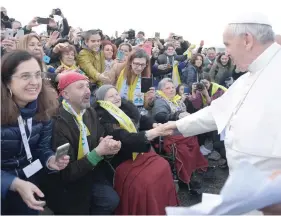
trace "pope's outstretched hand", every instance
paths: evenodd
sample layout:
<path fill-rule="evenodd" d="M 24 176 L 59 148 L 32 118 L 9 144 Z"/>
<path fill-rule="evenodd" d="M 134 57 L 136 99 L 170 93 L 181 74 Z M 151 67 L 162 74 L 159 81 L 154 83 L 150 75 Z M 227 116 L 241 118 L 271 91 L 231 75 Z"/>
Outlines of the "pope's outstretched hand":
<path fill-rule="evenodd" d="M 165 131 L 176 130 L 177 129 L 176 122 L 177 121 L 170 121 L 166 123 L 165 122 L 163 130 Z"/>

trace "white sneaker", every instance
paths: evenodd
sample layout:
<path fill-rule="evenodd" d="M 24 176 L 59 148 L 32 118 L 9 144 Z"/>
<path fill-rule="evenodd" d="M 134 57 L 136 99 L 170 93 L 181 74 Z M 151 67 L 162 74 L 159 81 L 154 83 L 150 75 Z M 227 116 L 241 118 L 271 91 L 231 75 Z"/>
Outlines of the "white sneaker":
<path fill-rule="evenodd" d="M 200 152 L 205 156 L 210 154 L 211 152 L 211 151 L 207 149 L 203 144 L 201 147 L 200 145 Z"/>

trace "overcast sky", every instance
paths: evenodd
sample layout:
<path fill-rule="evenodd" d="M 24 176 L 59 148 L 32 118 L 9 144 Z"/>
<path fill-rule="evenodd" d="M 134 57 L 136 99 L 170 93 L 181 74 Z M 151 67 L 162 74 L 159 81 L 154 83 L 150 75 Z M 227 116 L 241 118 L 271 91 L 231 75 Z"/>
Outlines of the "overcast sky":
<path fill-rule="evenodd" d="M 141 30 L 145 32 L 147 37 L 153 37 L 155 32 L 161 32 L 161 38 L 166 38 L 170 31 L 183 36 L 192 43 L 198 44 L 204 38 L 205 44 L 212 45 L 222 45 L 222 32 L 228 20 L 240 11 L 246 11 L 250 13 L 254 11 L 262 12 L 268 16 L 272 24 L 275 33 L 281 34 L 281 17 L 279 1 L 273 0 L 263 0 L 259 1 L 253 0 L 175 0 L 138 0 L 77 0 L 70 1 L 62 0 L 14 0 L 8 1 L 6 0 L 2 6 L 6 7 L 9 16 L 21 21 L 24 26 L 34 16 L 47 17 L 51 13 L 51 9 L 56 8 L 60 8 L 72 27 L 81 27 L 85 30 L 99 28 L 103 30 L 107 35 L 112 36 L 116 30 L 120 33 L 127 29 L 132 28 L 137 31 Z M 36 28 L 37 33 L 44 31 L 47 28 L 44 25 Z"/>

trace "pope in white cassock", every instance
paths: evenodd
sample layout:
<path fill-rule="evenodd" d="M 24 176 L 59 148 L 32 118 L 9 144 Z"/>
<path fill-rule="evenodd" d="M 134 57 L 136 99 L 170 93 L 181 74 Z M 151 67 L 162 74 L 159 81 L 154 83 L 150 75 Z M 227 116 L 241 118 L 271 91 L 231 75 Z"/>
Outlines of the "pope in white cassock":
<path fill-rule="evenodd" d="M 247 16 L 241 16 L 236 20 L 228 24 L 223 35 L 223 39 L 227 52 L 241 71 L 249 71 L 248 73 L 240 77 L 228 90 L 225 94 L 216 100 L 209 106 L 195 113 L 175 122 L 168 122 L 165 129 L 177 129 L 186 137 L 217 130 L 224 141 L 230 173 L 240 161 L 246 160 L 261 170 L 271 172 L 281 169 L 281 99 L 280 95 L 281 91 L 281 46 L 275 42 L 275 35 L 267 18 L 261 14 L 248 13 Z"/>
<path fill-rule="evenodd" d="M 185 136 L 193 136 L 199 134 L 217 130 L 224 140 L 230 173 L 242 160 L 246 160 L 261 170 L 270 173 L 281 170 L 281 99 L 280 95 L 281 91 L 281 46 L 275 42 L 275 35 L 267 18 L 263 15 L 248 12 L 246 16 L 241 15 L 239 18 L 229 23 L 224 32 L 223 39 L 227 52 L 241 71 L 249 71 L 248 73 L 240 77 L 228 90 L 224 95 L 212 102 L 211 105 L 195 113 L 175 122 L 168 122 L 165 129 L 177 129 Z M 270 207 L 264 210 L 273 213 L 281 213 L 281 204 Z"/>

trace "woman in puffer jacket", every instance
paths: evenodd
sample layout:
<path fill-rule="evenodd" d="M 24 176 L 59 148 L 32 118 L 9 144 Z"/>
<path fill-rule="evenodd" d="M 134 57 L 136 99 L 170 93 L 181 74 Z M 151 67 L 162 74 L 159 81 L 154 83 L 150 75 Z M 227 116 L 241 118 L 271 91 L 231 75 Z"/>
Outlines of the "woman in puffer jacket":
<path fill-rule="evenodd" d="M 190 62 L 187 67 L 182 70 L 182 83 L 185 83 L 189 88 L 190 89 L 192 88 L 192 84 L 193 84 L 200 81 L 203 71 L 203 66 L 204 59 L 203 55 L 198 53 L 198 54 L 193 55 Z"/>
<path fill-rule="evenodd" d="M 44 195 L 37 186 L 42 178 L 43 167 L 53 171 L 64 169 L 67 165 L 69 161 L 69 156 L 64 156 L 56 161 L 54 153 L 51 149 L 51 145 L 52 123 L 50 119 L 51 115 L 55 112 L 58 105 L 57 96 L 56 92 L 43 80 L 44 76 L 42 63 L 41 59 L 33 56 L 28 51 L 13 51 L 2 57 L 1 68 L 1 79 L 2 83 L 1 88 L 1 161 L 1 214 L 26 215 L 39 214 L 39 211 L 43 211 L 44 201 L 42 201 Z"/>

